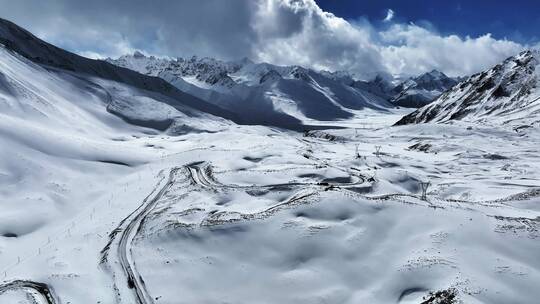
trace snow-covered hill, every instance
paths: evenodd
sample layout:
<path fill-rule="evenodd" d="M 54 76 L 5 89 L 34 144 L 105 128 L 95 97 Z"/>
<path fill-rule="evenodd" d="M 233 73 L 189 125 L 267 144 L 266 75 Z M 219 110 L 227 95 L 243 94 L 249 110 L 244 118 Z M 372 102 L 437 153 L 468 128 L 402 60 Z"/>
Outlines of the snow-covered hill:
<path fill-rule="evenodd" d="M 158 157 L 155 146 L 145 146 L 144 140 L 132 145 L 138 138 L 160 134 L 176 135 L 201 132 L 215 132 L 233 123 L 181 103 L 184 99 L 174 99 L 170 96 L 188 97 L 158 78 L 152 78 L 127 70 L 79 57 L 44 43 L 25 31 L 6 21 L 0 20 L 0 138 L 0 202 L 2 210 L 0 214 L 0 235 L 12 235 L 17 238 L 36 231 L 52 222 L 61 222 L 74 214 L 95 194 L 90 193 L 103 187 L 98 181 L 108 179 L 112 186 L 116 185 L 115 178 Z M 0 244 L 0 254 L 6 243 L 2 240 Z M 156 92 L 160 87 L 164 89 L 164 94 Z M 82 205 L 72 204 L 71 201 L 79 201 Z M 69 70 L 60 69 L 56 66 L 62 66 Z M 23 52 L 24 56 L 14 50 Z M 74 72 L 78 70 L 89 72 Z"/>
<path fill-rule="evenodd" d="M 540 52 L 536 50 L 528 50 L 508 59 L 488 70 L 474 75 L 457 85 L 453 89 L 446 92 L 434 102 L 402 118 L 397 124 L 400 125 L 413 123 L 434 122 L 442 122 L 452 120 L 485 121 L 517 124 L 521 123 L 530 124 L 538 124 L 540 120 L 540 92 L 539 88 L 540 80 L 539 74 Z"/>
<path fill-rule="evenodd" d="M 125 217 L 123 209 L 129 214 L 132 206 L 127 209 L 108 204 L 114 192 L 135 180 L 147 180 L 154 185 L 156 173 L 149 164 L 158 162 L 166 150 L 159 139 L 171 136 L 217 132 L 234 124 L 230 121 L 189 106 L 188 102 L 205 102 L 180 91 L 160 79 L 143 75 L 105 63 L 82 58 L 42 42 L 27 32 L 6 21 L 0 20 L 0 263 L 2 276 L 0 286 L 0 303 L 66 303 L 55 296 L 47 300 L 39 299 L 40 288 L 48 285 L 16 280 L 6 285 L 2 284 L 9 277 L 26 279 L 34 272 L 33 280 L 47 281 L 62 277 L 69 278 L 69 264 L 95 270 L 99 260 L 99 251 L 105 244 L 95 238 L 83 237 L 77 230 L 90 228 L 102 237 L 115 228 L 118 217 Z M 122 201 L 136 201 L 152 189 L 140 182 Z M 90 275 L 84 281 L 97 287 L 109 284 L 106 276 Z M 6 290 L 22 291 L 23 298 L 15 301 L 2 297 Z M 98 288 L 74 302 L 80 302 L 93 297 L 99 298 L 108 297 Z M 97 219 L 87 213 L 98 208 L 108 211 Z M 28 268 L 29 264 L 46 255 L 50 257 Z M 65 232 L 79 236 L 69 240 L 63 238 Z M 59 283 L 56 289 L 62 299 L 63 289 Z M 52 257 L 45 252 L 56 252 Z M 84 242 L 73 240 L 82 237 Z M 72 249 L 79 253 L 72 256 Z M 211 109 L 219 108 L 208 104 Z M 90 218 L 97 221 L 92 224 Z"/>
<path fill-rule="evenodd" d="M 255 63 L 247 59 L 231 62 L 226 62 L 210 58 L 166 59 L 143 55 L 137 51 L 134 55 L 126 55 L 114 60 L 108 58 L 108 62 L 149 75 L 161 77 L 182 90 L 221 107 L 232 111 L 252 123 L 260 123 L 267 124 L 272 121 L 280 121 L 282 125 L 305 124 L 315 123 L 319 121 L 333 121 L 353 117 L 355 110 L 369 109 L 379 111 L 387 111 L 393 106 L 384 99 L 360 87 L 350 86 L 354 81 L 349 75 L 342 73 L 318 72 L 298 66 L 278 66 L 265 63 Z"/>

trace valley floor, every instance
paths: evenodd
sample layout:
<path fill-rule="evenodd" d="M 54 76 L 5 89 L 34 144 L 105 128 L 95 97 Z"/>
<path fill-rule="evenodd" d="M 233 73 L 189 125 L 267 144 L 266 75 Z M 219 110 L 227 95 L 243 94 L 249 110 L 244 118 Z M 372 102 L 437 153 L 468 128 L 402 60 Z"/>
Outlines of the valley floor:
<path fill-rule="evenodd" d="M 540 296 L 540 188 L 540 132 L 535 128 L 518 130 L 462 123 L 390 127 L 398 116 L 372 114 L 344 124 L 342 129 L 296 133 L 264 127 L 228 126 L 215 133 L 190 133 L 178 136 L 126 132 L 96 146 L 103 156 L 110 152 L 115 158 L 86 161 L 70 160 L 61 169 L 37 168 L 32 163 L 16 170 L 0 172 L 3 206 L 0 229 L 0 298 L 1 303 L 413 303 L 535 303 Z M 425 199 L 421 198 L 421 182 L 430 182 Z"/>

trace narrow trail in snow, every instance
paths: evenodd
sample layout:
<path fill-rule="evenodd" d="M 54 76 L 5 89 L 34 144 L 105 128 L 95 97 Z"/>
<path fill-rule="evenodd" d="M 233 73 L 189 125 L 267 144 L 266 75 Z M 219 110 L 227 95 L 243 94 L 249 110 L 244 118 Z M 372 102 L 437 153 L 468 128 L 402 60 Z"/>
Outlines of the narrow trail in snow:
<path fill-rule="evenodd" d="M 37 282 L 25 280 L 16 280 L 0 285 L 0 295 L 6 292 L 13 290 L 22 290 L 27 292 L 31 294 L 37 303 L 54 304 L 59 303 L 51 287 L 44 283 Z M 39 298 L 34 297 L 36 294 Z"/>

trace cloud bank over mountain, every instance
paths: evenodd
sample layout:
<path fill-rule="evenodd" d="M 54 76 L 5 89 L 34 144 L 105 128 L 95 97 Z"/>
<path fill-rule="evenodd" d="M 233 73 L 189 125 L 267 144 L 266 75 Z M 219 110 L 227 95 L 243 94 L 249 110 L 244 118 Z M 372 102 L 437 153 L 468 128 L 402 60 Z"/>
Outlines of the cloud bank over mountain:
<path fill-rule="evenodd" d="M 377 73 L 384 73 L 412 75 L 436 69 L 451 76 L 464 75 L 480 71 L 521 50 L 527 46 L 505 39 L 495 39 L 488 33 L 479 37 L 464 37 L 440 34 L 432 27 L 412 23 L 406 24 L 395 22 L 396 18 L 377 24 L 366 19 L 356 20 L 345 20 L 322 10 L 314 0 L 163 1 L 158 4 L 148 1 L 77 1 L 59 0 L 45 4 L 38 0 L 16 1 L 0 0 L 3 9 L 2 16 L 24 26 L 42 38 L 86 56 L 96 57 L 117 56 L 139 49 L 151 54 L 166 56 L 189 56 L 193 54 L 228 59 L 249 57 L 254 60 L 286 65 L 299 64 L 317 69 L 340 70 L 350 70 L 362 77 L 370 77 Z M 398 10 L 393 15 L 400 15 Z"/>

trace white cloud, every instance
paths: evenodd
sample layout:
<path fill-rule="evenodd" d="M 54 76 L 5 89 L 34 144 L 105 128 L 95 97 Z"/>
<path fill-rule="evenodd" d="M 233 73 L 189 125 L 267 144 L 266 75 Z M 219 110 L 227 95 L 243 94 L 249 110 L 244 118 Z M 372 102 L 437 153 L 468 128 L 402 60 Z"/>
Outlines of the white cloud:
<path fill-rule="evenodd" d="M 395 24 L 388 30 L 380 33 L 380 50 L 386 71 L 395 74 L 416 74 L 433 69 L 437 69 L 454 76 L 474 73 L 496 64 L 503 59 L 519 52 L 524 46 L 508 40 L 496 40 L 488 34 L 475 38 L 468 37 L 462 38 L 455 35 L 443 36 L 413 24 L 407 25 Z"/>
<path fill-rule="evenodd" d="M 387 15 L 386 16 L 383 20 L 385 22 L 390 22 L 394 17 L 395 13 L 392 9 L 388 9 L 387 11 Z"/>
<path fill-rule="evenodd" d="M 384 29 L 377 28 L 365 19 L 350 22 L 322 10 L 314 0 L 248 0 L 226 1 L 221 0 L 187 1 L 172 0 L 156 2 L 143 0 L 93 1 L 59 0 L 45 4 L 37 0 L 18 1 L 0 0 L 1 17 L 6 17 L 53 43 L 77 52 L 95 57 L 116 56 L 139 49 L 151 54 L 175 57 L 197 54 L 201 56 L 213 56 L 225 59 L 234 59 L 248 56 L 255 60 L 266 61 L 277 64 L 297 64 L 318 69 L 336 70 L 341 69 L 351 70 L 361 76 L 369 77 L 379 72 L 413 75 L 433 69 L 438 69 L 450 75 L 463 75 L 481 71 L 526 47 L 512 41 L 495 39 L 488 34 L 478 37 L 460 37 L 453 35 L 441 35 L 427 25 L 404 24 L 394 23 L 394 12 L 388 9 Z"/>
<path fill-rule="evenodd" d="M 406 75 L 414 75 L 434 69 L 438 69 L 452 76 L 465 75 L 481 71 L 522 50 L 524 46 L 508 40 L 496 40 L 488 34 L 476 38 L 440 35 L 432 30 L 415 24 L 392 24 L 386 30 L 378 30 L 366 20 L 352 23 L 323 11 L 311 0 L 288 1 L 284 0 L 269 0 L 261 2 L 254 21 L 258 42 L 254 47 L 256 58 L 280 64 L 300 64 L 322 69 L 349 69 L 367 78 L 379 72 Z M 284 35 L 269 35 L 265 25 L 275 26 L 275 24 L 291 29 L 289 33 L 283 29 L 278 30 Z M 389 23 L 395 13 L 389 9 L 387 18 Z M 281 19 L 287 13 L 290 25 Z"/>
<path fill-rule="evenodd" d="M 346 21 L 322 10 L 312 0 L 298 1 L 275 1 L 271 0 L 261 3 L 257 12 L 256 18 L 252 20 L 258 42 L 253 47 L 254 54 L 257 59 L 285 65 L 294 64 L 306 65 L 318 69 L 339 69 L 352 68 L 363 73 L 371 73 L 381 70 L 381 59 L 377 47 L 371 40 L 371 27 L 357 27 Z M 288 34 L 267 36 L 266 24 L 272 26 L 279 22 L 283 26 L 295 29 Z M 267 13 L 268 8 L 277 5 L 279 10 L 295 13 L 290 26 L 282 22 L 280 14 L 271 14 Z M 299 26 L 296 20 L 301 21 Z"/>

